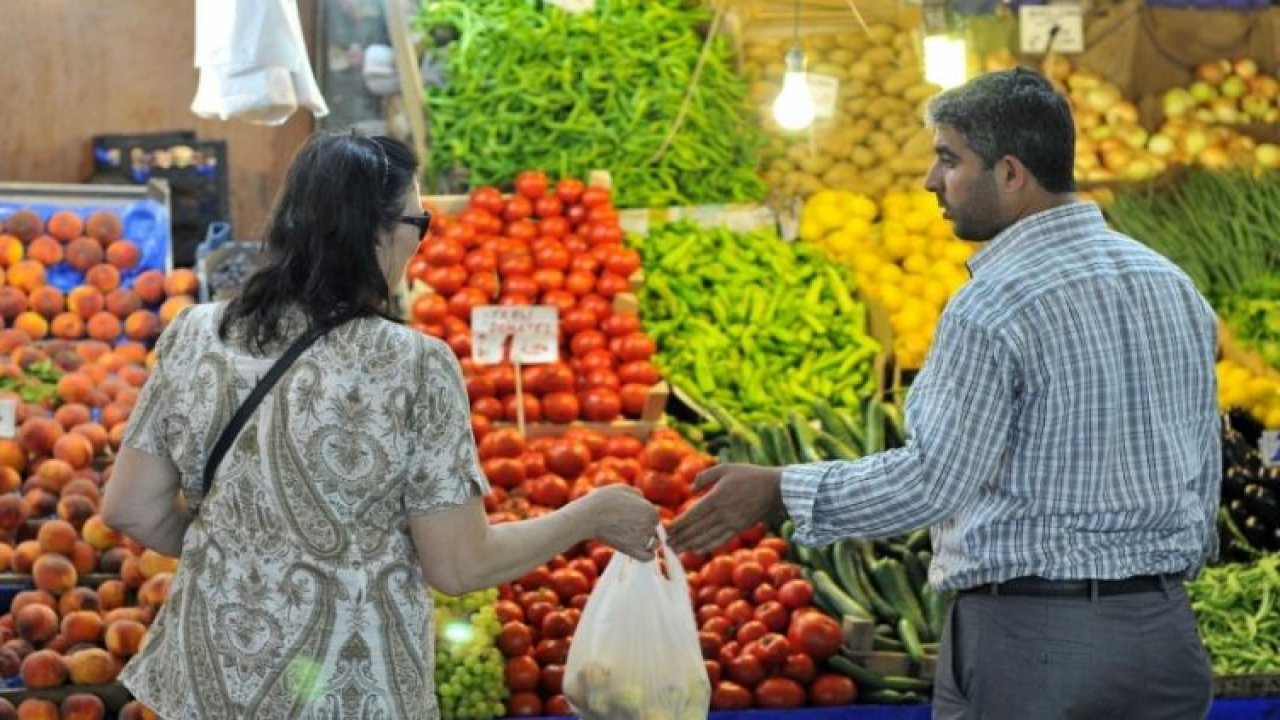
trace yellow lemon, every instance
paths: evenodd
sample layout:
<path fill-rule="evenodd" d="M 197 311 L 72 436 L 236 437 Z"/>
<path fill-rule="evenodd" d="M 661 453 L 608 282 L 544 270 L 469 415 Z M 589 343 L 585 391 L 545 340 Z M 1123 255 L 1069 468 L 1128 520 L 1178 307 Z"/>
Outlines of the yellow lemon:
<path fill-rule="evenodd" d="M 916 253 L 908 256 L 903 260 L 902 265 L 903 269 L 908 273 L 918 275 L 923 275 L 927 273 L 930 267 L 929 259 L 923 254 Z"/>
<path fill-rule="evenodd" d="M 972 247 L 964 243 L 954 242 L 956 243 L 948 243 L 945 258 L 954 264 L 959 265 L 965 264 L 974 253 Z"/>
<path fill-rule="evenodd" d="M 874 201 L 867 196 L 855 193 L 847 193 L 843 206 L 847 216 L 865 221 L 869 223 L 875 219 L 878 213 L 878 209 Z"/>
<path fill-rule="evenodd" d="M 862 241 L 860 237 L 856 236 L 844 229 L 840 229 L 832 232 L 825 237 L 825 245 L 830 251 L 838 256 L 845 257 L 853 257 L 859 249 Z"/>
<path fill-rule="evenodd" d="M 935 308 L 939 309 L 943 308 L 950 297 L 951 293 L 947 285 L 937 282 L 928 282 L 923 289 L 922 298 Z"/>
<path fill-rule="evenodd" d="M 890 263 L 885 263 L 875 270 L 874 275 L 876 282 L 882 285 L 900 285 L 903 278 L 903 274 L 901 270 L 897 265 Z"/>
<path fill-rule="evenodd" d="M 920 298 L 928 281 L 918 275 L 905 275 L 899 282 L 901 288 L 908 298 Z"/>
<path fill-rule="evenodd" d="M 898 227 L 890 227 L 886 226 L 882 232 L 881 246 L 885 256 L 890 259 L 895 260 L 903 259 L 912 252 L 912 244 L 908 235 Z"/>
<path fill-rule="evenodd" d="M 902 290 L 896 286 L 890 285 L 880 287 L 879 297 L 879 301 L 886 311 L 891 313 L 896 312 L 902 307 L 905 299 Z"/>
<path fill-rule="evenodd" d="M 911 210 L 911 201 L 908 195 L 898 192 L 891 192 L 885 196 L 882 202 L 882 213 L 885 218 L 898 218 Z"/>
<path fill-rule="evenodd" d="M 841 230 L 860 240 L 869 239 L 872 234 L 872 227 L 871 223 L 868 219 L 858 216 L 847 216 L 841 228 Z"/>
<path fill-rule="evenodd" d="M 940 217 L 932 222 L 929 228 L 928 233 L 931 238 L 942 240 L 954 240 L 953 228 L 952 223 L 948 220 Z"/>
<path fill-rule="evenodd" d="M 903 223 L 907 230 L 913 233 L 926 233 L 935 221 L 931 214 L 925 211 L 917 210 L 912 210 L 903 216 Z"/>
<path fill-rule="evenodd" d="M 801 239 L 807 242 L 815 243 L 821 240 L 827 228 L 812 219 L 807 219 L 802 221 L 799 227 L 799 235 Z"/>
<path fill-rule="evenodd" d="M 1271 410 L 1263 417 L 1263 422 L 1267 428 L 1280 428 L 1280 406 L 1273 406 Z"/>

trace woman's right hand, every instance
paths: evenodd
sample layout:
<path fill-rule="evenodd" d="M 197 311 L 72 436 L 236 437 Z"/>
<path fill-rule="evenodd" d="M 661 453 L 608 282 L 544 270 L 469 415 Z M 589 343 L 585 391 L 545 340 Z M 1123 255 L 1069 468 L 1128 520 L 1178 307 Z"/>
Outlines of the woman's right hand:
<path fill-rule="evenodd" d="M 659 516 L 656 507 L 644 498 L 640 491 L 628 485 L 616 484 L 597 488 L 583 498 L 583 509 L 589 516 L 594 537 L 612 546 L 615 550 L 642 561 L 652 560 L 657 547 L 656 532 Z"/>

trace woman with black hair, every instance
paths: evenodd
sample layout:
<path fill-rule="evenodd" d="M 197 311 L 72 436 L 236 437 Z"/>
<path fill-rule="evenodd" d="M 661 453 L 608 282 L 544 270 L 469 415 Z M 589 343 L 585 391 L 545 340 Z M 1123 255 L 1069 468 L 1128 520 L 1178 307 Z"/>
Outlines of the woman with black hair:
<path fill-rule="evenodd" d="M 482 505 L 488 485 L 478 466 L 465 389 L 457 360 L 446 345 L 388 318 L 392 290 L 430 224 L 419 203 L 415 159 L 409 148 L 389 138 L 317 135 L 295 157 L 266 230 L 264 263 L 234 301 L 192 307 L 177 318 L 156 343 L 158 361 L 131 418 L 103 505 L 104 520 L 145 546 L 182 559 L 167 600 L 152 624 L 147 643 L 121 674 L 126 687 L 163 718 L 438 718 L 433 686 L 432 587 L 451 595 L 491 587 L 523 574 L 576 543 L 595 537 L 636 558 L 651 559 L 657 512 L 633 488 L 608 486 L 541 518 L 490 527 Z M 261 382 L 266 390 L 257 405 L 247 401 Z M 270 390 L 274 367 L 285 368 Z"/>

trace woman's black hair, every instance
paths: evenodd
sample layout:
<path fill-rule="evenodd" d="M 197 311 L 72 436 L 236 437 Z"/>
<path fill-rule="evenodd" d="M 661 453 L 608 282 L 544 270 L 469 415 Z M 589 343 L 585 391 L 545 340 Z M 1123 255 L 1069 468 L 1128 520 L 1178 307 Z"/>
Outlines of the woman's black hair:
<path fill-rule="evenodd" d="M 309 326 L 335 326 L 356 317 L 388 314 L 392 296 L 378 259 L 377 246 L 381 232 L 394 228 L 404 211 L 404 198 L 414 180 L 418 163 L 412 150 L 393 138 L 327 134 L 315 134 L 303 145 L 291 164 L 264 232 L 264 261 L 229 304 L 220 323 L 219 336 L 225 341 L 235 329 L 256 352 L 284 339 L 286 310 L 297 306 L 305 315 Z"/>

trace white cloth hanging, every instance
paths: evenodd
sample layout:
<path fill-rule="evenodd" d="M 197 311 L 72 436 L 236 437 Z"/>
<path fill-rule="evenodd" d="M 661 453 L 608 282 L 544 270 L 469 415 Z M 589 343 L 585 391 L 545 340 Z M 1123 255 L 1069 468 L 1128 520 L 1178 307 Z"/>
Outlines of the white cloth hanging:
<path fill-rule="evenodd" d="M 195 66 L 200 70 L 199 84 L 191 108 L 200 117 L 234 118 L 257 124 L 275 126 L 283 124 L 299 107 L 309 110 L 317 117 L 324 117 L 329 111 L 314 77 L 306 49 L 296 0 L 196 0 Z"/>

